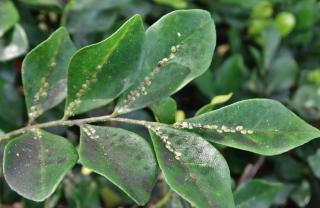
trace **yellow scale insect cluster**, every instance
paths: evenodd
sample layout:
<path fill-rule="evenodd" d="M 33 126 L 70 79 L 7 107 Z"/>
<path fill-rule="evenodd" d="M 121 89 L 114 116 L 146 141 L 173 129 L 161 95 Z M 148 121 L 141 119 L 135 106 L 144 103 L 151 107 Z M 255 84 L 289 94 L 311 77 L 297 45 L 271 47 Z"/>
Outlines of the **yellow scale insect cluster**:
<path fill-rule="evenodd" d="M 156 134 L 161 140 L 165 145 L 166 150 L 167 149 L 175 155 L 175 159 L 178 160 L 180 160 L 182 155 L 182 153 L 178 151 L 173 147 L 172 146 L 170 141 L 169 140 L 169 136 L 162 132 L 160 128 L 161 127 L 153 127 L 149 126 L 148 128 Z"/>
<path fill-rule="evenodd" d="M 91 139 L 96 141 L 101 138 L 100 137 L 99 135 L 96 135 L 96 131 L 93 127 L 86 125 L 87 126 L 83 126 L 81 127 L 85 134 Z M 104 146 L 101 146 L 101 147 L 103 150 L 105 156 L 107 156 L 107 154 Z"/>
<path fill-rule="evenodd" d="M 39 90 L 35 95 L 33 101 L 34 105 L 29 109 L 31 110 L 28 115 L 31 122 L 33 121 L 44 112 L 43 111 L 42 108 L 41 110 L 40 101 L 43 99 L 47 98 L 48 94 L 49 87 L 48 78 L 49 73 L 51 72 L 56 65 L 56 62 L 52 61 L 50 65 L 49 66 L 49 70 L 48 75 L 42 78 L 40 82 L 40 86 Z"/>
<path fill-rule="evenodd" d="M 101 72 L 102 68 L 102 65 L 98 65 L 96 68 L 96 72 L 92 75 L 91 79 L 86 80 L 84 84 L 83 83 L 80 89 L 76 94 L 76 99 L 69 104 L 66 110 L 65 116 L 68 117 L 73 116 L 75 111 L 79 106 L 81 103 L 81 99 L 85 94 L 85 93 L 91 89 L 92 84 L 96 83 L 97 81 L 97 75 Z"/>
<path fill-rule="evenodd" d="M 31 131 L 34 135 L 33 139 L 35 140 L 40 139 L 42 138 L 42 134 L 40 130 L 41 129 L 36 128 L 32 128 Z"/>
<path fill-rule="evenodd" d="M 168 57 L 166 57 L 162 59 L 158 62 L 156 66 L 143 80 L 139 86 L 135 89 L 130 91 L 127 97 L 123 102 L 124 103 L 124 107 L 128 107 L 128 105 L 142 95 L 147 95 L 147 93 L 146 88 L 151 85 L 153 78 L 154 80 L 155 75 L 159 73 L 163 67 L 176 57 L 176 54 L 178 50 L 181 46 L 179 44 L 177 45 L 171 46 L 170 50 L 171 52 Z M 181 33 L 177 33 L 178 37 L 181 37 Z"/>
<path fill-rule="evenodd" d="M 95 134 L 96 132 L 96 130 L 90 126 L 83 126 L 82 128 L 86 135 L 91 139 L 96 140 L 100 138 L 99 136 Z"/>
<path fill-rule="evenodd" d="M 220 126 L 218 125 L 210 125 L 204 124 L 206 125 L 191 123 L 185 122 L 183 122 L 174 124 L 175 129 L 176 128 L 189 129 L 200 129 L 209 130 L 213 130 L 219 133 L 240 133 L 244 135 L 249 134 L 253 134 L 254 132 L 254 131 L 249 129 L 245 129 L 243 126 L 239 125 L 235 127 L 229 127 L 225 125 Z"/>

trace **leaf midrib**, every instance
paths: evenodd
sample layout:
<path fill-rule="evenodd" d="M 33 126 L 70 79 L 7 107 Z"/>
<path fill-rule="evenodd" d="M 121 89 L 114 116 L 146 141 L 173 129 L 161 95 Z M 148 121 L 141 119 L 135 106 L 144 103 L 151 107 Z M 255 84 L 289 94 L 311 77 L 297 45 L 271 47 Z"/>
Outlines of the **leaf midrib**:
<path fill-rule="evenodd" d="M 102 66 L 101 73 L 103 70 L 103 66 L 106 65 L 110 57 L 114 52 L 116 49 L 120 44 L 127 34 L 130 29 L 131 29 L 131 25 L 128 25 L 120 36 L 118 40 L 114 43 L 109 52 L 105 55 L 103 60 L 101 64 L 96 65 L 95 68 L 95 70 L 97 66 L 100 65 Z M 94 47 L 95 47 L 100 44 L 104 44 L 109 41 L 112 40 L 113 37 L 111 36 L 110 38 L 106 39 L 106 40 L 99 43 L 98 44 L 93 46 Z M 82 100 L 84 96 L 85 97 L 89 90 L 86 90 L 84 94 L 80 100 Z M 76 112 L 77 110 L 82 105 L 80 104 L 74 111 Z M 99 71 L 97 70 L 93 73 L 97 73 Z M 97 80 L 99 80 L 99 78 L 97 75 Z M 76 98 L 72 100 L 76 100 Z M 69 103 L 70 105 L 70 100 Z"/>

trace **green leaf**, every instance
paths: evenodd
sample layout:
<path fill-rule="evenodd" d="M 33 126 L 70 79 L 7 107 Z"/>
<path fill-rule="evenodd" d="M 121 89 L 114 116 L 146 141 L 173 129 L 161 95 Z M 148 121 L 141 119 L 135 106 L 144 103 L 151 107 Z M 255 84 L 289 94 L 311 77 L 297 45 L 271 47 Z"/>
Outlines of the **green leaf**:
<path fill-rule="evenodd" d="M 265 70 L 269 69 L 270 66 L 275 55 L 280 43 L 280 37 L 278 33 L 274 27 L 270 26 L 264 31 L 264 32 L 262 36 L 263 37 L 263 41 L 264 49 L 263 47 L 264 61 L 264 66 L 263 70 Z"/>
<path fill-rule="evenodd" d="M 73 5 L 73 9 L 77 10 L 90 9 L 96 10 L 103 9 L 115 9 L 129 4 L 133 0 L 106 0 L 102 1 L 98 0 L 72 0 Z"/>
<path fill-rule="evenodd" d="M 307 158 L 308 163 L 315 176 L 320 179 L 320 149 L 318 149 L 315 154 L 312 155 Z"/>
<path fill-rule="evenodd" d="M 75 165 L 78 157 L 75 148 L 65 138 L 43 131 L 37 130 L 34 132 L 29 132 L 10 141 L 5 147 L 4 160 L 4 173 L 6 181 L 12 189 L 24 197 L 36 201 L 42 201 L 52 194 L 62 180 L 65 174 Z"/>
<path fill-rule="evenodd" d="M 28 4 L 34 6 L 51 6 L 62 7 L 62 1 L 58 0 L 19 0 L 22 2 L 26 4 Z"/>
<path fill-rule="evenodd" d="M 277 195 L 281 191 L 283 187 L 281 183 L 269 182 L 269 181 L 254 179 L 241 185 L 235 192 L 234 195 L 236 206 L 238 208 L 269 208 Z"/>
<path fill-rule="evenodd" d="M 11 0 L 3 0 L 1 1 L 0 2 L 0 37 L 4 35 L 3 34 L 15 25 L 19 20 L 19 16 L 18 12 L 15 7 Z"/>
<path fill-rule="evenodd" d="M 197 87 L 198 89 L 201 93 L 203 95 L 207 98 L 210 99 L 215 95 L 215 90 L 213 86 L 213 83 L 215 83 L 215 80 L 213 72 L 211 69 L 209 69 L 200 76 L 196 78 L 193 82 Z"/>
<path fill-rule="evenodd" d="M 170 200 L 165 207 L 166 208 L 188 208 L 190 207 L 189 203 L 182 198 L 177 194 L 175 192 L 171 192 Z"/>
<path fill-rule="evenodd" d="M 206 105 L 205 105 L 198 110 L 195 114 L 195 116 L 199 116 L 200 115 L 211 111 L 214 110 L 215 105 L 214 105 L 210 103 Z"/>
<path fill-rule="evenodd" d="M 64 190 L 65 192 L 65 196 L 68 202 L 68 207 L 72 208 L 76 208 L 101 207 L 100 203 L 99 194 L 99 188 L 93 179 L 92 178 L 78 177 L 73 177 L 73 181 L 66 181 L 65 183 L 66 185 Z M 90 179 L 92 180 L 87 180 Z"/>
<path fill-rule="evenodd" d="M 252 18 L 258 19 L 262 19 L 267 18 L 271 16 L 272 16 L 273 12 L 273 7 L 271 2 L 265 0 L 263 1 L 258 1 L 259 3 L 253 7 L 252 12 L 251 14 Z"/>
<path fill-rule="evenodd" d="M 216 106 L 217 105 L 222 104 L 229 101 L 231 98 L 233 94 L 234 93 L 230 93 L 225 95 L 220 95 L 213 97 L 210 103 L 202 107 L 196 112 L 195 116 L 198 116 L 205 113 L 212 111 Z"/>
<path fill-rule="evenodd" d="M 66 7 L 65 7 L 61 22 L 61 24 L 66 26 L 68 30 L 72 35 L 74 41 L 77 46 L 81 46 L 91 44 L 101 37 L 105 37 L 113 30 L 112 26 L 114 26 L 118 16 L 115 8 L 113 7 L 122 4 L 127 4 L 129 0 L 106 0 L 102 1 L 98 0 L 77 0 L 75 1 L 69 1 Z M 96 24 L 92 24 L 93 21 Z"/>
<path fill-rule="evenodd" d="M 156 154 L 160 167 L 163 172 L 166 181 L 172 189 L 198 208 L 219 207 L 223 207 L 225 208 L 234 207 L 233 198 L 231 190 L 231 184 L 229 168 L 223 156 L 209 143 L 207 141 L 196 134 L 185 131 L 179 130 L 164 126 L 159 126 L 155 127 L 150 127 L 150 131 Z"/>
<path fill-rule="evenodd" d="M 28 47 L 28 42 L 26 34 L 24 30 L 20 25 L 16 24 L 14 28 L 11 30 L 7 32 L 1 37 L 0 38 L 0 62 L 3 61 L 7 61 L 13 59 L 22 55 L 27 51 Z"/>
<path fill-rule="evenodd" d="M 115 111 L 118 113 L 124 113 L 145 107 L 156 101 L 160 100 L 171 95 L 180 89 L 192 80 L 205 72 L 210 65 L 215 47 L 216 39 L 215 28 L 213 20 L 208 12 L 201 10 L 178 10 L 164 16 L 150 27 L 146 33 L 145 56 L 141 74 L 132 88 L 123 95 L 118 103 Z"/>
<path fill-rule="evenodd" d="M 163 123 L 169 124 L 173 124 L 175 121 L 175 117 L 177 109 L 177 105 L 175 101 L 175 100 L 170 97 L 168 97 L 156 102 L 150 106 L 151 109 L 157 121 Z"/>
<path fill-rule="evenodd" d="M 303 178 L 304 172 L 305 171 L 304 167 L 302 163 L 298 161 L 286 154 L 284 154 L 276 157 L 272 157 L 273 169 L 273 171 L 279 178 L 290 181 L 297 180 L 301 180 L 299 179 Z"/>
<path fill-rule="evenodd" d="M 159 4 L 167 5 L 172 7 L 178 9 L 186 8 L 187 6 L 187 2 L 184 0 L 155 0 L 153 1 Z"/>
<path fill-rule="evenodd" d="M 116 14 L 112 12 L 99 9 L 94 9 L 90 10 L 85 10 L 75 11 L 69 12 L 71 13 L 67 15 L 66 26 L 67 27 L 69 32 L 77 36 L 82 36 L 91 33 L 103 32 L 107 31 L 112 27 L 116 20 L 117 16 Z M 94 20 L 95 24 L 91 24 Z"/>
<path fill-rule="evenodd" d="M 276 91 L 286 90 L 292 86 L 296 80 L 296 78 L 298 74 L 298 66 L 296 62 L 293 58 L 289 57 L 281 57 L 277 59 L 276 59 L 272 65 L 271 66 L 267 74 L 266 81 L 268 84 L 266 91 L 269 93 Z"/>
<path fill-rule="evenodd" d="M 68 32 L 62 27 L 54 32 L 50 37 L 28 53 L 23 62 L 22 67 L 22 76 L 25 96 L 29 118 L 32 121 L 46 111 L 60 103 L 65 97 L 67 93 L 67 68 L 72 55 L 76 49 L 69 37 Z"/>
<path fill-rule="evenodd" d="M 319 6 L 317 4 L 318 2 L 311 0 L 306 0 L 304 1 L 299 1 L 295 2 L 294 13 L 295 18 L 296 16 L 296 30 L 303 31 L 310 30 L 310 28 L 314 25 L 316 18 L 314 17 L 316 17 L 315 13 L 319 10 L 315 9 Z"/>
<path fill-rule="evenodd" d="M 239 90 L 245 81 L 247 70 L 242 56 L 238 54 L 235 54 L 226 60 L 219 69 L 216 70 L 214 83 L 211 83 L 211 86 L 214 86 L 214 90 L 216 94 L 225 94 L 239 91 Z"/>
<path fill-rule="evenodd" d="M 217 110 L 189 119 L 184 122 L 175 124 L 176 128 L 190 129 L 210 141 L 236 148 L 264 155 L 273 155 L 282 153 L 299 146 L 311 140 L 320 136 L 320 131 L 305 122 L 285 107 L 280 103 L 276 101 L 265 99 L 252 99 L 239 102 Z"/>
<path fill-rule="evenodd" d="M 230 57 L 224 61 L 218 69 L 210 70 L 206 71 L 203 75 L 196 79 L 195 82 L 200 91 L 205 95 L 210 98 L 215 95 L 222 94 L 235 93 L 241 90 L 241 88 L 245 81 L 247 74 L 247 69 L 244 63 L 243 57 L 239 54 L 235 54 Z M 211 68 L 215 68 L 213 65 Z"/>
<path fill-rule="evenodd" d="M 0 143 L 0 177 L 2 177 L 3 169 L 3 158 L 5 145 L 7 144 L 7 140 L 1 140 Z M 1 137 L 4 133 L 0 128 L 0 135 Z"/>
<path fill-rule="evenodd" d="M 309 204 L 311 197 L 311 188 L 309 183 L 307 180 L 303 180 L 293 191 L 290 196 L 291 199 L 300 207 L 305 207 Z"/>
<path fill-rule="evenodd" d="M 15 87 L 12 83 L 8 83 L 0 78 L 0 97 L 3 99 L 0 99 L 0 118 L 9 123 L 15 125 L 13 126 L 18 126 L 22 124 L 23 116 L 23 101 L 21 97 L 18 93 L 16 88 Z"/>
<path fill-rule="evenodd" d="M 140 205 L 144 205 L 148 201 L 155 182 L 157 177 L 157 165 L 151 148 L 147 142 L 141 137 L 131 132 L 122 129 L 110 127 L 102 127 L 86 125 L 81 127 L 81 135 L 79 155 L 80 155 L 80 163 L 105 177 L 121 189 Z"/>
<path fill-rule="evenodd" d="M 292 105 L 299 113 L 299 114 L 305 118 L 312 120 L 316 120 L 320 119 L 320 94 L 318 93 L 320 90 L 320 85 L 301 85 L 295 92 L 292 99 Z"/>
<path fill-rule="evenodd" d="M 218 95 L 212 98 L 211 103 L 213 105 L 217 105 L 225 103 L 229 101 L 233 95 L 233 93 L 229 93 L 225 95 Z"/>
<path fill-rule="evenodd" d="M 130 19 L 117 31 L 111 36 L 102 42 L 85 47 L 79 50 L 73 57 L 69 65 L 68 80 L 68 94 L 65 115 L 67 117 L 77 114 L 86 112 L 95 108 L 103 106 L 111 102 L 125 90 L 131 86 L 136 78 L 140 68 L 140 60 L 143 42 L 144 40 L 144 30 L 142 21 L 140 16 L 136 15 Z"/>

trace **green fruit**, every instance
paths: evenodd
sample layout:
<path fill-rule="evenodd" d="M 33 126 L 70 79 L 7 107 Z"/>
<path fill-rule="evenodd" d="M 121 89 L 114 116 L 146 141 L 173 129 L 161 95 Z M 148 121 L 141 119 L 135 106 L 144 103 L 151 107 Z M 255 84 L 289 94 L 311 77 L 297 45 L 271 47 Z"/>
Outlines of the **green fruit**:
<path fill-rule="evenodd" d="M 312 84 L 320 85 L 320 68 L 318 69 L 316 69 L 309 72 L 307 76 L 307 80 Z"/>
<path fill-rule="evenodd" d="M 253 18 L 266 18 L 271 17 L 273 13 L 273 9 L 272 4 L 268 1 L 261 1 L 260 3 L 253 8 L 252 15 Z"/>
<path fill-rule="evenodd" d="M 257 36 L 261 35 L 264 29 L 268 26 L 268 22 L 270 22 L 266 19 L 254 19 L 256 20 L 251 20 L 249 23 L 248 34 L 252 36 Z"/>
<path fill-rule="evenodd" d="M 287 35 L 294 29 L 296 22 L 295 16 L 291 13 L 287 12 L 280 12 L 276 17 L 274 21 L 275 26 L 277 30 L 282 37 L 284 37 Z"/>

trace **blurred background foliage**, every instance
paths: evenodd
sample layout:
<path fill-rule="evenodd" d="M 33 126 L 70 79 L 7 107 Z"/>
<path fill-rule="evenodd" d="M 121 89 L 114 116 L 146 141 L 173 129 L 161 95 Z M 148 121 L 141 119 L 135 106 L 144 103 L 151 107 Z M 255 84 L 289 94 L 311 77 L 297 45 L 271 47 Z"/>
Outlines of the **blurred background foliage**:
<path fill-rule="evenodd" d="M 304 119 L 320 129 L 320 0 L 314 0 L 101 0 L 0 0 L 0 134 L 17 128 L 27 123 L 20 75 L 23 57 L 31 49 L 44 40 L 61 25 L 67 28 L 77 48 L 100 41 L 110 35 L 129 17 L 137 13 L 143 17 L 146 28 L 162 16 L 172 10 L 188 8 L 201 8 L 209 11 L 216 23 L 218 42 L 212 65 L 208 71 L 175 95 L 151 106 L 149 110 L 144 110 L 129 114 L 128 117 L 149 120 L 155 119 L 162 122 L 171 123 L 218 108 L 239 100 L 261 97 L 276 99 L 282 102 Z M 282 155 L 265 158 L 249 153 L 229 148 L 218 147 L 229 163 L 231 174 L 234 180 L 235 200 L 238 205 L 244 200 L 250 198 L 254 192 L 256 197 L 251 200 L 251 204 L 243 204 L 242 207 L 320 207 L 320 142 L 315 140 L 307 144 Z M 6 185 L 0 167 L 0 207 L 136 207 L 129 198 L 105 179 L 84 168 L 76 167 L 65 179 L 54 195 L 42 203 L 35 203 L 21 198 Z M 147 207 L 191 207 L 175 193 L 170 192 L 161 175 Z M 76 144 L 78 132 L 73 129 L 56 128 L 51 130 L 64 135 Z M 63 104 L 41 118 L 42 121 L 61 118 L 63 109 Z M 88 116 L 107 114 L 113 105 L 91 112 Z M 129 127 L 146 137 L 147 133 L 138 128 Z M 273 182 L 250 180 L 253 176 Z M 3 141 L 0 145 L 0 158 L 2 157 Z"/>

